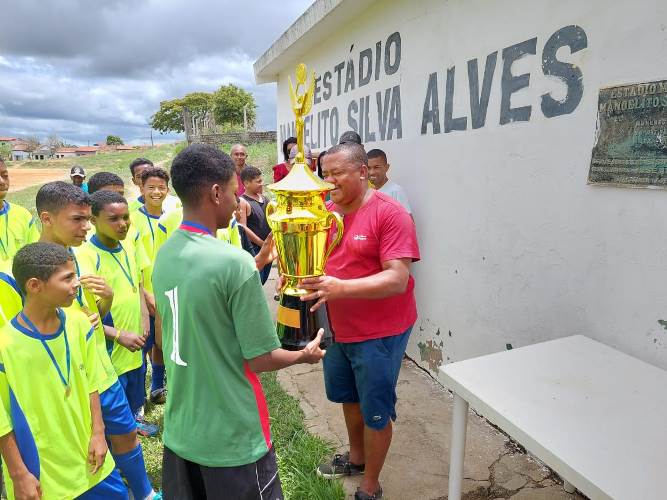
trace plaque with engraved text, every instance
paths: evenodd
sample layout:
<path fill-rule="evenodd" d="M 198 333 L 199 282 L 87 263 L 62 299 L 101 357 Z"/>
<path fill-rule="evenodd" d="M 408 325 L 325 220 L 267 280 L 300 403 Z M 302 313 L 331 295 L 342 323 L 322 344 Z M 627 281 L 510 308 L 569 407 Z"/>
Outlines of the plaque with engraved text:
<path fill-rule="evenodd" d="M 588 182 L 592 184 L 606 184 L 633 187 L 667 187 L 667 80 L 605 88 L 601 89 L 599 95 L 596 140 L 593 150 Z"/>

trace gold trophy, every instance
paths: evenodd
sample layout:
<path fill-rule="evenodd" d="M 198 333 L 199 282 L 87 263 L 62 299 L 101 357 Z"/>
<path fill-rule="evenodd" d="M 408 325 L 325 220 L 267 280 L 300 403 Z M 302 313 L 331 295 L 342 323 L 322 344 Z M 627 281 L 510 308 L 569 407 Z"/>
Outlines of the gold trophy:
<path fill-rule="evenodd" d="M 294 164 L 287 176 L 279 182 L 266 186 L 276 195 L 276 200 L 269 203 L 266 210 L 268 223 L 272 231 L 278 254 L 279 270 L 284 279 L 277 317 L 277 329 L 283 348 L 291 350 L 300 350 L 315 337 L 320 327 L 326 331 L 322 342 L 324 348 L 333 338 L 325 307 L 321 307 L 315 312 L 309 311 L 315 301 L 301 301 L 300 297 L 310 292 L 299 286 L 299 280 L 323 275 L 326 262 L 333 249 L 340 241 L 343 235 L 343 221 L 339 214 L 327 210 L 323 200 L 323 194 L 333 189 L 333 185 L 316 177 L 304 160 L 304 118 L 312 109 L 315 78 L 314 72 L 310 84 L 306 86 L 307 73 L 305 64 L 299 64 L 296 69 L 296 89 L 289 78 L 291 104 L 296 120 L 297 153 Z M 336 223 L 336 237 L 329 243 L 329 231 L 332 223 Z M 304 93 L 298 93 L 303 85 Z"/>

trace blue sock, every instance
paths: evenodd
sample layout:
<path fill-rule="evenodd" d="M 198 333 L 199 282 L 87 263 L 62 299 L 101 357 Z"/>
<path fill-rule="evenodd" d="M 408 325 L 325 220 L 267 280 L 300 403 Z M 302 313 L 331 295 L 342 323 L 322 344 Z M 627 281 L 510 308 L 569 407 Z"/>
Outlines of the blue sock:
<path fill-rule="evenodd" d="M 153 490 L 146 472 L 141 443 L 138 446 L 129 452 L 121 455 L 113 454 L 113 457 L 120 472 L 124 476 L 135 499 L 144 499 L 150 495 Z"/>
<path fill-rule="evenodd" d="M 152 369 L 151 392 L 164 387 L 165 365 L 157 365 L 153 364 Z"/>

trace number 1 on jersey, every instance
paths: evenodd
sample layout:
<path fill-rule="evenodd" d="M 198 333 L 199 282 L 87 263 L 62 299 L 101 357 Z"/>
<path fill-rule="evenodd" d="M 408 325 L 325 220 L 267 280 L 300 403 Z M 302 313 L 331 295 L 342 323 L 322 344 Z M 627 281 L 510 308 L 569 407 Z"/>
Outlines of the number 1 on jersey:
<path fill-rule="evenodd" d="M 178 337 L 179 339 L 179 328 L 178 305 L 178 297 L 177 286 L 176 288 L 166 291 L 165 294 L 168 298 L 172 313 L 172 324 L 173 332 L 172 351 L 170 358 L 176 365 L 183 366 L 187 366 L 187 362 L 182 359 L 180 355 Z"/>

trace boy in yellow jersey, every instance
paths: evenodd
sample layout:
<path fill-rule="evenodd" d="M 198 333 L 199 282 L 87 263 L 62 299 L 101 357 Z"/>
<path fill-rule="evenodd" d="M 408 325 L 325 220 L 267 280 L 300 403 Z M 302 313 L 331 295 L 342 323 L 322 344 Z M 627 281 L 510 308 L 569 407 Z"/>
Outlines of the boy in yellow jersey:
<path fill-rule="evenodd" d="M 131 162 L 129 167 L 132 177 L 132 182 L 138 189 L 140 194 L 137 198 L 130 201 L 128 205 L 131 213 L 137 210 L 145 204 L 145 196 L 143 189 L 142 175 L 145 170 L 155 168 L 155 167 L 152 161 L 146 158 L 137 158 Z M 181 205 L 180 201 L 177 197 L 167 194 L 163 204 L 166 212 L 182 206 Z"/>
<path fill-rule="evenodd" d="M 144 385 L 146 372 L 146 353 L 150 357 L 152 369 L 150 396 L 151 403 L 164 404 L 166 400 L 166 391 L 164 385 L 164 362 L 161 350 L 155 344 L 155 300 L 153 296 L 151 275 L 153 268 L 156 235 L 158 231 L 158 221 L 163 212 L 162 205 L 169 192 L 169 174 L 161 168 L 151 167 L 142 170 L 141 179 L 141 187 L 144 204 L 130 214 L 132 225 L 138 232 L 140 241 L 151 264 L 143 271 L 143 281 L 145 293 L 145 298 L 149 315 L 150 333 L 143 350 Z"/>
<path fill-rule="evenodd" d="M 10 186 L 9 173 L 6 165 L 2 159 L 0 159 L 0 272 L 11 272 L 11 261 L 15 253 L 25 244 L 36 241 L 39 236 L 39 232 L 29 211 L 21 206 L 6 201 L 6 197 Z"/>
<path fill-rule="evenodd" d="M 91 209 L 91 199 L 74 185 L 56 180 L 41 187 L 36 196 L 36 207 L 43 226 L 41 241 L 58 244 L 69 251 L 72 256 L 76 273 L 81 285 L 71 306 L 65 310 L 67 314 L 85 314 L 93 325 L 101 376 L 99 390 L 106 437 L 109 441 L 116 464 L 125 478 L 135 498 L 150 498 L 154 493 L 146 474 L 142 451 L 137 435 L 137 425 L 106 349 L 105 331 L 100 318 L 109 312 L 113 299 L 113 292 L 106 280 L 95 271 L 94 263 L 82 253 L 81 246 L 90 227 Z M 106 337 L 114 339 L 116 331 L 108 326 Z"/>
<path fill-rule="evenodd" d="M 92 207 L 92 220 L 96 232 L 85 245 L 83 253 L 99 275 L 103 276 L 114 290 L 114 298 L 110 312 L 104 319 L 105 325 L 113 327 L 116 334 L 112 340 L 111 359 L 132 411 L 135 416 L 142 410 L 145 400 L 145 389 L 143 385 L 142 350 L 148 336 L 148 323 L 143 321 L 144 306 L 141 276 L 143 271 L 149 264 L 141 245 L 134 246 L 125 242 L 131 224 L 127 201 L 117 193 L 109 191 L 98 191 L 91 195 Z M 151 434 L 157 432 L 157 428 L 153 426 L 149 430 Z"/>
<path fill-rule="evenodd" d="M 105 438 L 98 391 L 100 376 L 92 327 L 86 316 L 63 312 L 76 298 L 79 283 L 72 257 L 63 246 L 39 242 L 26 245 L 16 253 L 13 263 L 13 273 L 26 301 L 22 311 L 0 330 L 0 450 L 9 498 L 73 499 L 128 499 L 128 494 L 110 456 Z"/>

